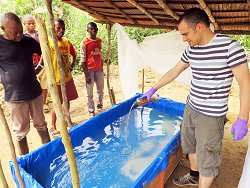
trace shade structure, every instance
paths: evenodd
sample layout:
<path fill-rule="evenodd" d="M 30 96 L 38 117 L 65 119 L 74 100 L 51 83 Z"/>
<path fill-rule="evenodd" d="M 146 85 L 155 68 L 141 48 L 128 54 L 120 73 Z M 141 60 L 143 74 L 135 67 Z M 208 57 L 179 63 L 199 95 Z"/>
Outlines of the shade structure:
<path fill-rule="evenodd" d="M 145 28 L 160 28 L 172 30 L 176 28 L 178 17 L 183 14 L 185 10 L 196 7 L 204 10 L 209 17 L 210 21 L 214 26 L 216 32 L 231 34 L 250 34 L 250 4 L 249 0 L 62 0 L 62 2 L 69 4 L 88 13 L 99 22 L 104 23 L 118 23 L 124 26 L 131 26 Z"/>

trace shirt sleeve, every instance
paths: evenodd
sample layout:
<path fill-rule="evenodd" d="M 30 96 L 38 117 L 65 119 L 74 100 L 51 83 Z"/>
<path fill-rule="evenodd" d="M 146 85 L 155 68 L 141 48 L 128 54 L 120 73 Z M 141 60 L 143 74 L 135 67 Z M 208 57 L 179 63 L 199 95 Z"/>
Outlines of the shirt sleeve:
<path fill-rule="evenodd" d="M 71 42 L 70 44 L 70 54 L 75 58 L 77 54 L 75 49 L 73 45 L 72 44 Z"/>
<path fill-rule="evenodd" d="M 32 53 L 34 54 L 38 54 L 40 56 L 42 52 L 41 49 L 39 42 L 37 42 L 34 38 L 30 37 L 26 37 L 28 38 L 25 40 L 29 40 L 30 47 L 31 46 L 32 46 L 31 50 L 32 48 Z"/>
<path fill-rule="evenodd" d="M 186 48 L 186 49 L 182 55 L 181 60 L 186 63 L 189 63 L 188 54 L 189 49 L 188 51 L 189 48 L 190 47 Z"/>
<path fill-rule="evenodd" d="M 80 58 L 81 62 L 86 62 L 86 47 L 83 42 L 81 42 L 80 47 Z"/>
<path fill-rule="evenodd" d="M 247 63 L 247 60 L 245 52 L 243 47 L 235 40 L 233 40 L 229 46 L 228 53 L 228 62 L 227 60 L 228 65 L 230 68 L 240 65 L 244 63 Z"/>

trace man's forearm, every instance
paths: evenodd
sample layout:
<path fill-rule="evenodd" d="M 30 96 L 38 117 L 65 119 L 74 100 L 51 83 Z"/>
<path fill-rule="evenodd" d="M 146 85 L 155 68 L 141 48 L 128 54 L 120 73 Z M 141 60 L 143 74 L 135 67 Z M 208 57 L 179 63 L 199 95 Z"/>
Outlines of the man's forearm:
<path fill-rule="evenodd" d="M 176 65 L 163 76 L 153 87 L 156 89 L 159 89 L 167 84 L 171 82 L 176 78 L 187 68 L 188 68 L 189 65 L 181 61 L 179 61 Z"/>
<path fill-rule="evenodd" d="M 243 63 L 245 64 L 242 64 L 233 68 L 232 69 L 234 75 L 239 85 L 239 93 L 240 105 L 239 118 L 247 120 L 249 119 L 250 101 L 250 76 L 248 67 L 247 63 Z"/>
<path fill-rule="evenodd" d="M 244 86 L 240 87 L 240 107 L 239 118 L 247 120 L 249 119 L 250 102 L 250 83 L 246 84 Z"/>

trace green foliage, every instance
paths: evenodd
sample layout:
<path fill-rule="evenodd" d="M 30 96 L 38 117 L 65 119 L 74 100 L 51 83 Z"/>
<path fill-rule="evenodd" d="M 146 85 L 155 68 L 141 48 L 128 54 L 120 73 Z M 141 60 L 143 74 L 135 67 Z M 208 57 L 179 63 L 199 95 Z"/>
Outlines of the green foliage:
<path fill-rule="evenodd" d="M 87 22 L 96 21 L 86 13 L 67 4 L 63 3 L 59 0 L 53 0 L 52 4 L 54 16 L 55 18 L 60 17 L 65 21 L 66 27 L 65 37 L 69 38 L 73 44 L 78 53 L 77 62 L 74 68 L 74 73 L 77 73 L 82 70 L 81 66 L 79 63 L 80 58 L 79 53 L 80 42 L 85 38 L 89 36 L 86 29 Z M 0 8 L 1 12 L 11 11 L 16 13 L 21 19 L 26 14 L 40 14 L 45 20 L 47 27 L 48 33 L 50 33 L 48 16 L 45 0 L 0 0 Z M 126 30 L 131 38 L 135 39 L 139 42 L 142 42 L 145 37 L 151 35 L 162 33 L 164 32 L 163 30 L 151 29 L 131 28 L 127 27 Z M 102 39 L 102 52 L 104 59 L 106 59 L 107 49 L 107 33 L 106 24 L 96 23 L 99 29 L 98 33 L 98 37 Z M 117 40 L 115 30 L 116 29 L 112 28 L 111 39 L 111 62 L 117 64 L 118 55 L 117 52 Z"/>
<path fill-rule="evenodd" d="M 138 43 L 142 42 L 143 41 L 145 37 L 159 34 L 164 33 L 166 32 L 162 29 L 153 29 L 145 28 L 147 29 L 137 28 L 132 27 L 128 27 L 124 29 L 127 31 L 125 32 L 127 32 L 131 39 L 136 39 Z"/>
<path fill-rule="evenodd" d="M 232 35 L 234 36 L 230 36 L 236 39 L 238 41 L 243 45 L 245 50 L 249 53 L 250 53 L 250 36 L 248 35 Z"/>
<path fill-rule="evenodd" d="M 79 53 L 80 42 L 85 38 L 89 36 L 86 29 L 87 22 L 96 21 L 86 13 L 67 4 L 61 2 L 61 0 L 53 0 L 52 4 L 54 16 L 55 18 L 60 17 L 65 21 L 66 27 L 65 37 L 69 38 L 78 52 L 77 61 L 73 73 L 77 73 L 82 71 L 81 65 L 79 63 L 80 58 Z M 10 11 L 14 12 L 21 18 L 26 14 L 30 13 L 33 14 L 40 14 L 45 20 L 48 32 L 49 26 L 48 15 L 45 0 L 0 0 L 0 11 L 3 12 Z M 130 27 L 126 27 L 125 29 L 131 39 L 135 39 L 139 43 L 143 41 L 145 37 L 162 33 L 164 33 L 164 29 L 146 29 Z M 107 51 L 107 30 L 105 24 L 96 23 L 99 29 L 98 33 L 98 37 L 102 39 L 102 53 L 105 60 Z M 117 64 L 118 59 L 117 46 L 117 42 L 116 33 L 114 28 L 112 28 L 111 39 L 111 62 Z M 231 36 L 240 41 L 247 51 L 250 51 L 250 40 L 249 36 L 241 35 L 236 36 Z"/>

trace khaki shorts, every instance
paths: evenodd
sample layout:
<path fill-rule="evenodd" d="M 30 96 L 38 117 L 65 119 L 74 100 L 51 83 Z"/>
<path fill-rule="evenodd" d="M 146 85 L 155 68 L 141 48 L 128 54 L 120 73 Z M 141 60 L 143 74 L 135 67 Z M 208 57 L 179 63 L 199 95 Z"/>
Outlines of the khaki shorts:
<path fill-rule="evenodd" d="M 183 121 L 181 128 L 181 143 L 184 154 L 189 154 L 196 153 L 197 155 L 198 169 L 201 176 L 205 177 L 218 176 L 218 168 L 221 163 L 221 157 L 222 141 L 224 133 L 224 126 L 226 122 L 226 116 L 220 117 L 216 117 L 206 116 L 199 113 L 191 109 L 189 105 L 187 104 L 185 109 Z"/>
<path fill-rule="evenodd" d="M 43 97 L 41 94 L 40 96 L 32 100 L 23 102 L 6 102 L 6 104 L 10 112 L 11 117 L 13 125 L 13 133 L 16 138 L 18 141 L 25 137 L 28 133 L 30 130 L 30 115 L 32 118 L 34 127 L 38 130 L 44 130 L 47 128 L 47 124 L 43 113 Z"/>
<path fill-rule="evenodd" d="M 37 74 L 37 78 L 41 86 L 41 87 L 43 90 L 47 90 L 48 88 L 46 75 L 45 70 L 45 68 L 42 68 L 40 72 Z"/>

